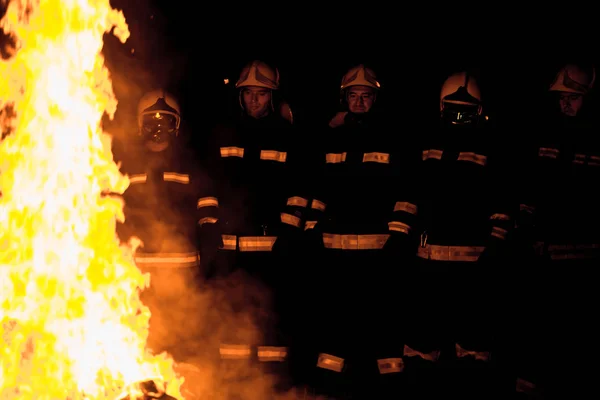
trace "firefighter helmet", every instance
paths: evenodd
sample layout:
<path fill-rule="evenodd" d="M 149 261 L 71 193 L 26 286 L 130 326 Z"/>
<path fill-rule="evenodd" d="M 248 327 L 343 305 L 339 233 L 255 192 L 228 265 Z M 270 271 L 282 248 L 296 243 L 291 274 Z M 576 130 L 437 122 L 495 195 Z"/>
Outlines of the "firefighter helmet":
<path fill-rule="evenodd" d="M 549 89 L 549 91 L 558 91 L 582 94 L 585 94 L 592 89 L 595 79 L 595 68 L 592 67 L 588 72 L 579 66 L 572 64 L 567 64 L 559 71 Z"/>
<path fill-rule="evenodd" d="M 361 64 L 352 68 L 343 76 L 340 87 L 342 91 L 347 88 L 353 86 L 365 86 L 373 88 L 379 90 L 381 86 L 376 76 L 375 72 L 371 69 L 366 67 L 362 64 Z"/>
<path fill-rule="evenodd" d="M 159 89 L 145 93 L 138 103 L 137 111 L 139 134 L 143 136 L 147 136 L 158 142 L 166 140 L 170 135 L 178 135 L 181 118 L 180 107 L 178 102 L 174 96 L 163 89 Z"/>
<path fill-rule="evenodd" d="M 263 62 L 258 60 L 254 60 L 246 65 L 242 70 L 239 78 L 235 86 L 237 88 L 252 86 L 262 87 L 273 90 L 279 90 L 279 73 L 277 68 L 273 68 Z"/>
<path fill-rule="evenodd" d="M 477 120 L 482 112 L 482 99 L 480 89 L 476 79 L 464 70 L 453 74 L 448 77 L 443 84 L 440 93 L 440 109 L 443 118 L 449 120 L 454 124 L 466 124 Z"/>
<path fill-rule="evenodd" d="M 451 75 L 446 79 L 442 86 L 440 94 L 440 106 L 442 110 L 445 104 L 481 105 L 481 95 L 478 83 L 475 78 L 466 72 L 462 71 Z"/>

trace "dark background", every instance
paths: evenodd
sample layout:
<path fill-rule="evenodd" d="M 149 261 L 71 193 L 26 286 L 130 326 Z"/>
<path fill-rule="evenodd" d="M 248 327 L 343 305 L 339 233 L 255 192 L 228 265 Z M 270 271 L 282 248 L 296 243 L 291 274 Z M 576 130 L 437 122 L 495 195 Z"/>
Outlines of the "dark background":
<path fill-rule="evenodd" d="M 125 44 L 107 34 L 104 51 L 119 104 L 117 114 L 109 129 L 119 134 L 135 131 L 135 109 L 137 101 L 145 91 L 162 86 L 175 93 L 181 102 L 185 127 L 193 137 L 203 136 L 208 124 L 235 107 L 235 91 L 233 86 L 243 65 L 253 59 L 261 59 L 278 67 L 281 75 L 282 95 L 292 104 L 298 123 L 322 123 L 329 119 L 339 105 L 339 83 L 344 73 L 357 63 L 365 63 L 376 71 L 382 87 L 379 104 L 393 111 L 399 126 L 416 127 L 438 117 L 440 86 L 449 73 L 466 67 L 478 76 L 484 99 L 484 113 L 508 132 L 517 130 L 528 121 L 541 117 L 548 87 L 560 66 L 568 62 L 600 65 L 600 36 L 597 28 L 599 19 L 591 7 L 572 2 L 526 8 L 525 4 L 490 2 L 471 3 L 389 2 L 328 3 L 324 2 L 235 3 L 170 0 L 111 0 L 112 7 L 123 10 L 132 35 Z"/>

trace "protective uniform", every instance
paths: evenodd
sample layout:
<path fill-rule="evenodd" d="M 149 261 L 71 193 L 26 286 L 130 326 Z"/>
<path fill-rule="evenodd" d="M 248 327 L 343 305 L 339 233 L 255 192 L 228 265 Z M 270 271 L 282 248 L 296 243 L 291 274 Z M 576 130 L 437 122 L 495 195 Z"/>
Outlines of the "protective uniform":
<path fill-rule="evenodd" d="M 317 136 L 323 140 L 317 160 L 319 166 L 305 229 L 316 248 L 310 253 L 316 269 L 311 272 L 312 280 L 313 314 L 310 322 L 313 327 L 313 341 L 317 350 L 314 386 L 319 393 L 334 396 L 344 396 L 351 393 L 361 396 L 387 396 L 386 391 L 402 369 L 402 334 L 395 330 L 396 321 L 393 315 L 400 312 L 402 272 L 416 250 L 416 241 L 410 240 L 417 209 L 410 179 L 411 152 L 403 141 L 400 148 L 396 148 L 395 124 L 377 109 L 376 97 L 381 86 L 373 70 L 362 65 L 350 69 L 344 76 L 340 85 L 343 109 L 330 122 L 326 132 Z M 352 112 L 347 101 L 372 102 L 372 108 L 358 107 L 362 112 Z"/>
<path fill-rule="evenodd" d="M 549 89 L 549 95 L 560 95 L 569 99 L 571 95 L 582 96 L 584 104 L 576 115 L 555 110 L 534 121 L 532 145 L 525 148 L 519 191 L 520 211 L 517 229 L 520 246 L 520 256 L 528 267 L 520 275 L 517 291 L 521 306 L 515 314 L 515 330 L 520 333 L 515 339 L 515 372 L 519 380 L 529 384 L 521 387 L 541 389 L 567 397 L 579 397 L 577 393 L 593 380 L 587 371 L 588 360 L 594 358 L 598 331 L 589 316 L 594 314 L 598 298 L 591 273 L 600 261 L 600 234 L 597 229 L 600 222 L 596 184 L 600 178 L 600 150 L 596 138 L 597 126 L 585 109 L 588 94 L 593 87 L 595 71 L 570 64 L 559 71 Z"/>
<path fill-rule="evenodd" d="M 150 285 L 142 294 L 142 298 L 152 312 L 149 342 L 153 350 L 170 350 L 174 356 L 185 354 L 186 340 L 194 341 L 191 316 L 195 307 L 192 301 L 183 301 L 192 299 L 196 289 L 199 264 L 198 241 L 198 225 L 215 224 L 218 201 L 212 189 L 209 179 L 196 164 L 195 155 L 186 148 L 179 145 L 179 133 L 181 117 L 179 104 L 173 95 L 162 90 L 147 92 L 140 100 L 138 108 L 138 135 L 115 145 L 115 159 L 121 163 L 121 171 L 129 177 L 130 185 L 123 194 L 125 221 L 118 226 L 118 236 L 123 243 L 136 236 L 142 243 L 135 255 L 136 264 L 141 270 L 150 274 Z"/>
<path fill-rule="evenodd" d="M 251 317 L 223 333 L 221 348 L 221 355 L 225 362 L 236 359 L 257 361 L 261 366 L 275 374 L 280 382 L 287 376 L 292 350 L 295 318 L 293 306 L 299 302 L 293 296 L 296 285 L 292 245 L 296 243 L 304 225 L 303 212 L 309 202 L 301 192 L 297 173 L 302 154 L 294 146 L 299 139 L 298 129 L 279 113 L 280 100 L 276 93 L 279 89 L 279 72 L 263 62 L 255 60 L 244 67 L 236 84 L 239 91 L 241 113 L 236 119 L 217 124 L 206 147 L 211 152 L 207 157 L 211 165 L 211 170 L 219 184 L 219 227 L 223 242 L 208 277 L 240 281 L 248 292 L 242 302 L 233 304 L 234 309 Z M 248 93 L 253 108 L 256 100 L 253 96 L 263 96 L 270 93 L 269 113 L 258 118 L 252 117 L 243 100 L 244 93 Z M 250 90 L 258 90 L 257 95 Z"/>
<path fill-rule="evenodd" d="M 481 93 L 474 77 L 465 72 L 449 75 L 442 86 L 440 94 L 440 126 L 424 137 L 421 146 L 421 163 L 415 170 L 419 177 L 418 226 L 420 237 L 417 262 L 410 278 L 410 308 L 403 319 L 408 324 L 407 331 L 408 338 L 404 352 L 406 372 L 419 378 L 411 379 L 413 395 L 424 395 L 423 391 L 442 389 L 443 393 L 455 393 L 465 396 L 475 395 L 485 398 L 498 390 L 494 381 L 494 352 L 497 339 L 495 335 L 499 315 L 495 307 L 500 302 L 492 290 L 498 272 L 502 270 L 504 260 L 508 255 L 507 241 L 513 224 L 510 184 L 501 175 L 507 172 L 501 147 L 494 139 L 494 132 L 483 125 Z"/>

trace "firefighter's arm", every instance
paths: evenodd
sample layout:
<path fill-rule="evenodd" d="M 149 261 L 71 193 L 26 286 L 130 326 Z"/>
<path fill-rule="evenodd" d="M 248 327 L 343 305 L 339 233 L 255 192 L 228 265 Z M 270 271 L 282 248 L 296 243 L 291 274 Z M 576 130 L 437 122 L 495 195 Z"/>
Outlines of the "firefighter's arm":
<path fill-rule="evenodd" d="M 306 162 L 304 185 L 306 194 L 309 201 L 305 213 L 305 221 L 304 230 L 309 233 L 316 232 L 317 226 L 324 219 L 327 208 L 328 198 L 328 181 L 326 172 L 327 160 L 326 153 L 320 149 L 315 149 L 310 154 L 310 159 Z"/>
<path fill-rule="evenodd" d="M 508 154 L 512 154 L 505 150 L 495 154 L 490 157 L 489 164 L 490 172 L 487 179 L 488 193 L 490 205 L 488 218 L 489 226 L 489 236 L 484 253 L 480 257 L 480 261 L 506 259 L 510 253 L 510 246 L 513 238 L 517 205 L 517 202 L 513 185 L 514 179 L 510 174 L 515 168 L 510 168 Z M 500 147 L 496 150 L 502 150 Z"/>
<path fill-rule="evenodd" d="M 487 181 L 489 201 L 492 206 L 489 213 L 490 230 L 491 242 L 500 245 L 507 243 L 513 233 L 515 224 L 517 201 L 515 188 L 513 182 L 519 177 L 511 176 L 516 169 L 511 164 L 511 160 L 512 148 L 497 146 L 495 154 L 491 154 L 489 165 L 490 171 Z"/>
<path fill-rule="evenodd" d="M 392 185 L 390 202 L 388 203 L 389 211 L 388 229 L 390 236 L 385 246 L 386 250 L 392 251 L 398 255 L 413 256 L 417 250 L 416 230 L 418 210 L 419 194 L 419 181 L 415 176 L 413 172 L 418 168 L 421 161 L 418 157 L 418 153 L 413 153 L 406 151 L 392 153 L 392 174 L 390 180 L 387 184 Z"/>
<path fill-rule="evenodd" d="M 537 195 L 540 191 L 538 186 L 540 182 L 539 177 L 543 174 L 538 161 L 538 151 L 532 146 L 519 157 L 518 171 L 516 190 L 515 196 L 519 207 L 516 217 L 515 225 L 517 236 L 521 241 L 529 241 L 533 240 L 533 235 L 537 213 Z"/>
<path fill-rule="evenodd" d="M 213 192 L 208 191 L 199 195 L 196 207 L 197 209 L 197 216 L 198 225 L 200 230 L 206 229 L 210 229 L 210 227 L 217 225 L 218 221 L 218 213 L 219 201 L 217 195 Z"/>
<path fill-rule="evenodd" d="M 393 253 L 393 257 L 410 257 L 416 254 L 417 247 L 417 242 L 415 238 L 415 230 L 417 214 L 418 210 L 417 203 L 411 196 L 404 195 L 402 196 L 397 196 L 391 210 L 391 216 L 388 225 L 389 234 L 390 236 L 386 244 L 385 249 L 389 252 Z"/>
<path fill-rule="evenodd" d="M 284 200 L 283 208 L 280 212 L 280 220 L 284 230 L 288 230 L 291 232 L 299 232 L 303 229 L 306 210 L 309 204 L 309 200 L 305 193 L 302 170 L 302 160 L 299 156 L 299 151 L 293 151 L 288 158 L 288 162 L 286 166 L 287 173 L 283 176 Z"/>
<path fill-rule="evenodd" d="M 484 252 L 480 258 L 480 261 L 491 259 L 495 260 L 504 259 L 509 257 L 510 245 L 514 231 L 514 211 L 508 202 L 503 205 L 497 203 L 497 206 L 491 214 L 489 218 L 490 226 L 490 235 Z"/>
<path fill-rule="evenodd" d="M 217 170 L 210 160 L 204 159 L 204 165 L 208 168 L 198 168 L 194 173 L 195 180 L 196 198 L 197 198 L 195 207 L 198 232 L 198 245 L 200 252 L 201 261 L 210 262 L 214 257 L 218 249 L 223 246 L 221 231 L 221 226 L 219 222 L 219 192 L 216 183 L 218 180 Z"/>
<path fill-rule="evenodd" d="M 288 254 L 294 254 L 298 251 L 301 251 L 301 240 L 304 229 L 307 208 L 310 206 L 310 200 L 306 193 L 305 175 L 304 170 L 306 157 L 304 157 L 300 147 L 295 146 L 290 153 L 286 165 L 286 172 L 281 183 L 283 192 L 281 208 L 274 211 L 279 212 L 280 226 L 278 237 L 273 248 L 274 251 L 279 251 Z"/>
<path fill-rule="evenodd" d="M 389 232 L 391 234 L 403 237 L 407 237 L 413 233 L 413 228 L 415 225 L 418 208 L 416 202 L 406 196 L 399 196 L 394 204 L 390 220 L 388 223 Z"/>

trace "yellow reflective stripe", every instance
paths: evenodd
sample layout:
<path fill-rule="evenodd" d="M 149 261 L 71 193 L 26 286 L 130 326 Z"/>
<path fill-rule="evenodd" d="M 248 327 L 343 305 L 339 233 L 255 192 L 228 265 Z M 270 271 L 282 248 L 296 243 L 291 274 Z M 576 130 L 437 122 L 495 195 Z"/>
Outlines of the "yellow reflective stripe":
<path fill-rule="evenodd" d="M 225 344 L 221 344 L 219 350 L 220 355 L 222 359 L 246 359 L 250 358 L 251 352 L 250 346 L 242 344 L 240 345 Z"/>
<path fill-rule="evenodd" d="M 489 361 L 491 354 L 489 351 L 476 351 L 468 350 L 462 347 L 457 343 L 455 345 L 456 354 L 458 358 L 461 358 L 469 356 L 472 357 L 476 360 L 483 361 Z"/>
<path fill-rule="evenodd" d="M 585 244 L 563 245 L 549 245 L 546 247 L 551 259 L 556 260 L 579 259 L 587 259 L 600 258 L 600 244 Z"/>
<path fill-rule="evenodd" d="M 276 236 L 247 236 L 238 238 L 240 251 L 271 251 L 274 244 L 276 240 Z"/>
<path fill-rule="evenodd" d="M 184 253 L 139 253 L 135 255 L 135 260 L 136 264 L 146 267 L 171 268 L 186 268 L 198 265 L 199 257 L 197 252 L 186 252 Z"/>
<path fill-rule="evenodd" d="M 535 211 L 535 207 L 534 206 L 530 206 L 526 204 L 520 204 L 520 211 L 528 212 L 529 213 L 533 213 Z"/>
<path fill-rule="evenodd" d="M 261 150 L 260 157 L 260 159 L 265 160 L 281 162 L 286 162 L 287 156 L 287 152 L 281 152 L 274 150 Z"/>
<path fill-rule="evenodd" d="M 326 208 L 326 204 L 318 200 L 314 199 L 313 199 L 311 204 L 311 208 L 314 209 L 321 211 L 325 211 Z"/>
<path fill-rule="evenodd" d="M 273 245 L 277 239 L 277 236 L 242 236 L 238 237 L 234 235 L 221 235 L 223 242 L 222 250 L 234 250 L 238 248 L 241 251 L 270 251 L 273 249 Z"/>
<path fill-rule="evenodd" d="M 596 156 L 590 156 L 590 158 L 588 161 L 588 165 L 591 166 L 600 166 L 600 157 Z"/>
<path fill-rule="evenodd" d="M 404 367 L 404 362 L 402 358 L 387 358 L 385 359 L 378 359 L 377 362 L 380 374 L 397 373 L 403 371 Z"/>
<path fill-rule="evenodd" d="M 257 351 L 259 361 L 266 362 L 280 362 L 285 361 L 288 351 L 287 347 L 267 346 L 259 346 Z"/>
<path fill-rule="evenodd" d="M 295 196 L 288 198 L 287 203 L 286 205 L 291 206 L 307 207 L 308 205 L 308 200 L 304 198 L 298 196 Z"/>
<path fill-rule="evenodd" d="M 223 245 L 222 249 L 227 250 L 236 250 L 237 246 L 237 237 L 234 235 L 225 235 L 225 233 L 222 237 Z"/>
<path fill-rule="evenodd" d="M 506 238 L 508 231 L 505 229 L 498 227 L 494 227 L 496 226 L 492 227 L 492 231 L 491 235 L 499 239 L 506 239 Z"/>
<path fill-rule="evenodd" d="M 313 229 L 317 223 L 317 221 L 306 221 L 304 230 Z"/>
<path fill-rule="evenodd" d="M 317 367 L 330 370 L 336 372 L 341 372 L 344 366 L 344 359 L 339 357 L 324 353 L 320 353 L 318 357 Z"/>
<path fill-rule="evenodd" d="M 236 157 L 243 158 L 244 156 L 244 148 L 236 147 L 221 147 L 220 149 L 220 153 L 221 157 Z"/>
<path fill-rule="evenodd" d="M 436 159 L 441 160 L 443 154 L 443 150 L 429 149 L 428 150 L 424 150 L 422 153 L 422 160 L 424 161 L 428 159 Z"/>
<path fill-rule="evenodd" d="M 130 184 L 145 183 L 147 180 L 147 174 L 133 174 L 129 176 L 129 178 Z"/>
<path fill-rule="evenodd" d="M 558 156 L 560 152 L 558 149 L 552 148 L 548 148 L 540 147 L 538 152 L 538 156 L 541 157 L 546 157 L 556 159 Z"/>
<path fill-rule="evenodd" d="M 585 164 L 587 156 L 586 154 L 575 154 L 573 162 L 575 164 L 581 164 L 579 165 Z M 590 166 L 600 166 L 600 157 L 596 156 L 589 156 L 587 163 Z"/>
<path fill-rule="evenodd" d="M 477 261 L 482 252 L 484 251 L 485 247 L 479 246 L 448 246 L 432 245 L 426 244 L 423 248 L 421 245 L 418 249 L 417 256 L 421 258 L 442 261 L 460 261 L 473 262 Z"/>
<path fill-rule="evenodd" d="M 388 223 L 388 227 L 390 231 L 391 231 L 401 232 L 407 234 L 410 232 L 411 228 L 409 225 L 399 221 L 392 221 Z"/>
<path fill-rule="evenodd" d="M 342 152 L 344 153 L 327 153 L 326 156 L 326 163 L 341 163 L 346 161 L 347 152 Z"/>
<path fill-rule="evenodd" d="M 584 154 L 575 154 L 574 158 L 573 163 L 578 164 L 584 164 L 586 159 L 586 155 Z"/>
<path fill-rule="evenodd" d="M 371 152 L 369 153 L 364 153 L 363 156 L 363 162 L 373 162 L 380 163 L 389 164 L 390 158 L 390 157 L 389 153 Z"/>
<path fill-rule="evenodd" d="M 516 392 L 530 394 L 534 394 L 537 390 L 536 386 L 535 384 L 531 382 L 521 378 L 517 378 L 515 388 Z"/>
<path fill-rule="evenodd" d="M 474 153 L 475 152 L 460 152 L 458 156 L 458 160 L 461 161 L 467 161 L 475 163 L 480 165 L 485 166 L 487 162 L 487 156 Z"/>
<path fill-rule="evenodd" d="M 300 218 L 290 214 L 286 213 L 280 213 L 280 216 L 281 222 L 299 228 L 301 224 L 301 220 Z"/>
<path fill-rule="evenodd" d="M 210 206 L 218 207 L 219 203 L 217 198 L 215 197 L 203 197 L 198 200 L 197 204 L 197 208 L 209 207 Z"/>
<path fill-rule="evenodd" d="M 404 356 L 411 357 L 417 356 L 425 360 L 431 361 L 434 362 L 438 360 L 440 353 L 439 349 L 428 353 L 424 353 L 417 350 L 413 349 L 407 345 L 404 345 L 403 353 Z"/>
<path fill-rule="evenodd" d="M 163 176 L 164 181 L 170 181 L 179 183 L 184 184 L 189 184 L 190 180 L 190 178 L 188 174 L 182 174 L 174 172 L 165 172 L 164 171 Z"/>
<path fill-rule="evenodd" d="M 238 237 L 239 252 L 262 251 L 271 251 L 274 244 L 277 238 L 274 236 L 245 236 L 241 237 Z"/>
<path fill-rule="evenodd" d="M 417 214 L 417 209 L 418 209 L 417 205 L 413 204 L 409 202 L 396 202 L 394 208 L 394 212 L 398 211 L 402 211 L 415 215 Z"/>
<path fill-rule="evenodd" d="M 382 249 L 389 238 L 389 234 L 352 235 L 344 235 L 323 233 L 323 239 L 324 247 L 333 249 L 356 250 L 378 249 Z"/>
<path fill-rule="evenodd" d="M 495 213 L 497 214 L 493 214 L 490 218 L 492 220 L 500 220 L 507 221 L 511 219 L 509 215 L 505 214 Z"/>
<path fill-rule="evenodd" d="M 200 226 L 206 223 L 216 223 L 218 220 L 218 218 L 212 217 L 204 217 L 199 220 L 198 223 Z"/>

